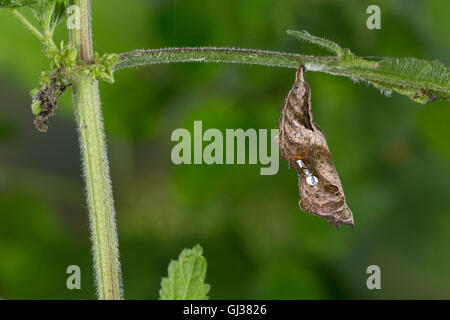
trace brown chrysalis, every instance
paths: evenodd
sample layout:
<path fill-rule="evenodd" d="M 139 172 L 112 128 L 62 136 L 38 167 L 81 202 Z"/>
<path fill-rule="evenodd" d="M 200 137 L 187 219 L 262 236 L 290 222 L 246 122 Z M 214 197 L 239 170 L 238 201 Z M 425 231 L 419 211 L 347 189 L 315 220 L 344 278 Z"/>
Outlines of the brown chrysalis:
<path fill-rule="evenodd" d="M 279 142 L 282 158 L 288 161 L 290 167 L 296 170 L 299 178 L 300 208 L 304 211 L 326 219 L 330 223 L 339 228 L 341 224 L 354 225 L 352 212 L 347 206 L 342 186 L 337 172 L 332 161 L 331 155 L 324 135 L 319 126 L 314 122 L 311 107 L 311 90 L 305 79 L 305 66 L 300 66 L 296 74 L 296 80 L 292 88 L 289 92 L 281 109 L 282 113 L 278 124 L 280 129 Z"/>

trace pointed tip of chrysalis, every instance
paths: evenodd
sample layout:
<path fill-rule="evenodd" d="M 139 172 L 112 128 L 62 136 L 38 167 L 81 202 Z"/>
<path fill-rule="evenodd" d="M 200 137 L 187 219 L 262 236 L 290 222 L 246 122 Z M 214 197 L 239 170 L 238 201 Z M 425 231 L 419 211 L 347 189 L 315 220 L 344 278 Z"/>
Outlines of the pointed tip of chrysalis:
<path fill-rule="evenodd" d="M 298 67 L 296 74 L 296 81 L 301 81 L 306 82 L 306 69 L 304 65 L 302 65 Z"/>
<path fill-rule="evenodd" d="M 325 218 L 330 224 L 334 225 L 337 229 L 337 230 L 341 230 L 340 229 L 342 225 L 347 225 L 354 229 L 354 224 L 353 217 L 348 218 L 350 219 L 344 220 L 331 220 L 325 217 Z"/>
<path fill-rule="evenodd" d="M 347 212 L 348 216 L 347 218 L 341 220 L 337 220 L 335 226 L 336 224 L 337 229 L 340 229 L 340 226 L 343 225 L 349 225 L 353 230 L 354 228 L 354 220 L 353 215 L 350 209 L 347 207 L 345 211 Z"/>

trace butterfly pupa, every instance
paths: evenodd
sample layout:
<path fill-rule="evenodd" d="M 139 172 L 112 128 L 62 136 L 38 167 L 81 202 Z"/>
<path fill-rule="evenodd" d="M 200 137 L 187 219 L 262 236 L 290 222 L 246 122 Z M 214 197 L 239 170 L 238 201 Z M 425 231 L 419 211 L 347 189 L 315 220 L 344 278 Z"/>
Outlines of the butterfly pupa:
<path fill-rule="evenodd" d="M 324 135 L 319 126 L 314 122 L 311 103 L 311 90 L 305 78 L 305 66 L 299 66 L 296 75 L 296 79 L 292 88 L 289 92 L 281 109 L 281 117 L 278 122 L 280 130 L 278 141 L 282 158 L 288 161 L 290 168 L 297 170 L 299 192 L 301 199 L 299 203 L 301 209 L 306 212 L 325 219 L 331 224 L 338 228 L 343 224 L 354 226 L 353 215 L 347 204 L 341 182 L 332 160 L 331 154 Z"/>

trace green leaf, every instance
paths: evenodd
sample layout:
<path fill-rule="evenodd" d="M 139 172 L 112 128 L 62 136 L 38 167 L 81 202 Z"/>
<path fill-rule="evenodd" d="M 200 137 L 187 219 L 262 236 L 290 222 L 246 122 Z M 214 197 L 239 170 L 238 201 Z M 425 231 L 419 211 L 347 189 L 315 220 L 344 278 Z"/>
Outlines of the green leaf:
<path fill-rule="evenodd" d="M 381 91 L 388 94 L 393 91 L 407 96 L 414 101 L 422 104 L 426 104 L 435 100 L 435 99 L 450 100 L 450 73 L 448 68 L 438 61 L 427 61 L 414 58 L 394 58 L 386 57 L 378 61 L 378 67 L 374 70 L 355 70 L 355 74 L 360 71 L 361 76 L 357 75 L 353 77 L 356 80 L 365 81 L 373 85 Z"/>
<path fill-rule="evenodd" d="M 336 65 L 323 66 L 322 71 L 333 74 L 346 76 L 356 81 L 364 81 L 371 84 L 382 92 L 389 94 L 393 91 L 407 96 L 414 101 L 422 104 L 426 104 L 437 99 L 450 100 L 450 73 L 448 68 L 438 61 L 429 61 L 412 58 L 396 58 L 386 57 L 373 60 L 356 56 L 348 49 L 343 49 L 334 42 L 314 36 L 305 31 L 298 31 L 288 30 L 287 33 L 301 40 L 307 41 L 325 48 L 336 53 Z"/>
<path fill-rule="evenodd" d="M 30 5 L 31 4 L 37 1 L 35 0 L 0 0 L 0 8 L 17 8 Z"/>
<path fill-rule="evenodd" d="M 39 23 L 45 32 L 52 34 L 57 25 L 61 22 L 64 17 L 66 13 L 67 7 L 67 0 L 36 0 L 30 7 Z"/>
<path fill-rule="evenodd" d="M 56 2 L 55 0 L 55 5 L 52 17 L 52 23 L 55 27 L 62 21 L 65 16 L 67 9 L 67 1 L 65 0 L 57 0 Z"/>
<path fill-rule="evenodd" d="M 207 294 L 210 290 L 210 285 L 204 283 L 206 275 L 207 263 L 205 257 L 202 256 L 203 250 L 198 244 L 192 249 L 184 249 L 179 256 L 177 261 L 172 260 L 168 268 L 168 277 L 162 279 L 160 292 L 159 292 L 161 300 L 207 300 L 208 298 Z"/>

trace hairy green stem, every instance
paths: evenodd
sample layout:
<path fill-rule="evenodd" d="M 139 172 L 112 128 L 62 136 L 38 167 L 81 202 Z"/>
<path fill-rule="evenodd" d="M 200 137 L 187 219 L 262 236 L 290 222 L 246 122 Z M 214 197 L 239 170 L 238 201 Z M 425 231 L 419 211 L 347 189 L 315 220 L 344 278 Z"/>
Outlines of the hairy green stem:
<path fill-rule="evenodd" d="M 328 57 L 319 57 L 280 52 L 248 49 L 208 47 L 187 47 L 183 48 L 166 48 L 160 49 L 138 50 L 120 54 L 119 61 L 115 67 L 116 70 L 121 69 L 146 65 L 156 64 L 186 62 L 216 62 L 246 64 L 252 64 L 279 67 L 297 68 L 301 64 L 323 64 L 332 66 L 336 64 L 336 58 L 332 56 Z"/>
<path fill-rule="evenodd" d="M 428 61 L 411 58 L 367 57 L 359 57 L 355 55 L 348 49 L 343 49 L 333 42 L 313 36 L 306 32 L 288 31 L 289 34 L 301 39 L 321 46 L 335 53 L 337 56 L 312 56 L 270 51 L 230 48 L 205 47 L 171 48 L 140 50 L 120 54 L 118 62 L 114 68 L 115 70 L 146 65 L 185 62 L 215 62 L 249 64 L 280 67 L 296 68 L 300 65 L 305 65 L 307 70 L 320 72 L 347 77 L 357 82 L 362 81 L 372 84 L 381 91 L 387 93 L 394 91 L 407 96 L 417 102 L 425 104 L 436 99 L 450 100 L 450 70 L 437 61 Z"/>
<path fill-rule="evenodd" d="M 115 215 L 107 155 L 98 85 L 98 81 L 92 81 L 88 73 L 80 72 L 72 79 L 73 93 L 73 101 L 78 127 L 83 159 L 83 166 L 87 192 L 91 233 L 93 249 L 96 280 L 99 299 L 122 299 L 121 277 L 119 259 L 118 243 L 116 230 Z M 80 29 L 70 30 L 71 41 L 78 53 L 78 64 L 83 65 L 90 64 L 93 60 L 93 56 L 90 21 L 90 5 L 89 0 L 72 0 L 70 4 L 80 6 Z"/>

